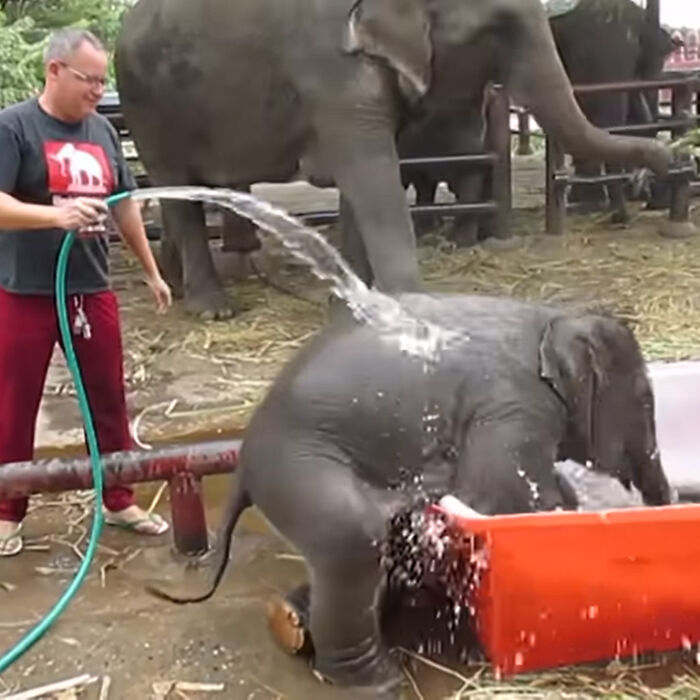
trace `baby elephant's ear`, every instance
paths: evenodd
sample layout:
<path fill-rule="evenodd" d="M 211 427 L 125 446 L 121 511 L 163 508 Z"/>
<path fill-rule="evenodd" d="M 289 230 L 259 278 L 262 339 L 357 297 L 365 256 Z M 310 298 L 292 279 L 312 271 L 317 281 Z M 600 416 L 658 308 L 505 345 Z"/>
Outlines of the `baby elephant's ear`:
<path fill-rule="evenodd" d="M 539 350 L 539 373 L 541 378 L 548 383 L 566 406 L 568 410 L 569 419 L 576 428 L 579 436 L 586 442 L 591 459 L 595 452 L 594 437 L 594 425 L 596 406 L 596 394 L 604 379 L 593 344 L 592 331 L 592 320 L 573 317 L 561 317 L 553 320 L 548 323 L 541 338 Z"/>
<path fill-rule="evenodd" d="M 424 0 L 357 0 L 350 13 L 345 44 L 346 51 L 359 52 L 385 60 L 398 74 L 402 90 L 414 101 L 425 95 L 429 88 L 431 77 L 432 47 L 430 33 L 430 23 Z"/>

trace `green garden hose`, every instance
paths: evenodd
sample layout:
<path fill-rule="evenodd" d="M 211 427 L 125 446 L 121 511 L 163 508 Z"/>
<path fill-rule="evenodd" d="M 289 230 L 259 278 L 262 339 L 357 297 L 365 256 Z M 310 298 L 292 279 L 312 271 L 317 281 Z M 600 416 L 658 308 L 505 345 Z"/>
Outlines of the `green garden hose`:
<path fill-rule="evenodd" d="M 90 537 L 85 555 L 75 576 L 68 588 L 47 615 L 14 646 L 0 658 L 0 675 L 16 661 L 44 635 L 65 610 L 83 583 L 92 562 L 103 527 L 102 499 L 103 479 L 103 468 L 92 416 L 72 341 L 66 301 L 66 280 L 69 255 L 76 236 L 75 231 L 69 231 L 64 239 L 59 253 L 55 277 L 55 299 L 60 331 L 68 366 L 76 386 L 79 405 L 84 424 L 93 477 L 93 486 L 95 493 L 95 505 Z M 127 191 L 113 195 L 104 201 L 110 206 L 132 195 Z"/>

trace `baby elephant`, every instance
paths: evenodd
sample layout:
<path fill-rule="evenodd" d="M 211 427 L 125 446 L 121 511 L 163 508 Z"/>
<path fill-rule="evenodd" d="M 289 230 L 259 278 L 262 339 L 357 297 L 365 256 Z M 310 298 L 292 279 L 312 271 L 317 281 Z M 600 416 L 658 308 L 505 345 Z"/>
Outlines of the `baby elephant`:
<path fill-rule="evenodd" d="M 401 674 L 383 639 L 380 622 L 387 576 L 380 564 L 379 547 L 390 519 L 413 503 L 419 490 L 438 499 L 450 493 L 479 513 L 490 515 L 576 507 L 575 495 L 555 474 L 554 461 L 571 459 L 618 478 L 626 488 L 637 487 L 647 505 L 669 504 L 670 488 L 661 466 L 655 432 L 654 399 L 641 352 L 631 330 L 613 318 L 569 312 L 559 308 L 492 297 L 409 294 L 400 299 L 414 313 L 465 337 L 445 349 L 434 367 L 400 351 L 396 343 L 348 317 L 338 317 L 305 346 L 282 372 L 252 419 L 241 451 L 239 475 L 222 523 L 213 580 L 204 594 L 190 599 L 153 591 L 178 602 L 203 601 L 214 593 L 228 561 L 231 536 L 240 514 L 255 505 L 306 560 L 310 582 L 309 600 L 292 602 L 308 610 L 308 628 L 313 642 L 315 672 L 335 684 L 367 688 L 373 696 L 396 686 Z"/>

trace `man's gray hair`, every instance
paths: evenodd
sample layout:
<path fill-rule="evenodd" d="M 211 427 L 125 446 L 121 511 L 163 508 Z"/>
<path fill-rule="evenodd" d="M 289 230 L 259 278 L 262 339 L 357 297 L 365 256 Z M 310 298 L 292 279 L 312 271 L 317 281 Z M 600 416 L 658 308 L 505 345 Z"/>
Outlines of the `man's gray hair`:
<path fill-rule="evenodd" d="M 104 47 L 100 40 L 91 32 L 82 28 L 69 27 L 58 30 L 52 34 L 46 47 L 44 53 L 44 62 L 45 64 L 52 60 L 64 60 L 71 56 L 86 41 L 98 50 L 105 51 Z"/>

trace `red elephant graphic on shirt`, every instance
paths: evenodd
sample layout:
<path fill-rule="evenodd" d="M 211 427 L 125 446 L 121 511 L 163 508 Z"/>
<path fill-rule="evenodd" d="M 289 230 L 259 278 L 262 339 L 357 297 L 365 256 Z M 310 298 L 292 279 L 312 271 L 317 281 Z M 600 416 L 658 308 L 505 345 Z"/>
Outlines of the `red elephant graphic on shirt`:
<path fill-rule="evenodd" d="M 113 179 L 104 152 L 101 146 L 94 144 L 85 144 L 69 142 L 59 143 L 51 142 L 46 145 L 46 152 L 49 169 L 50 188 L 54 192 L 65 194 L 104 195 L 111 193 Z"/>

